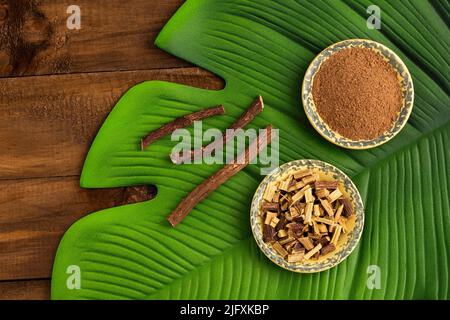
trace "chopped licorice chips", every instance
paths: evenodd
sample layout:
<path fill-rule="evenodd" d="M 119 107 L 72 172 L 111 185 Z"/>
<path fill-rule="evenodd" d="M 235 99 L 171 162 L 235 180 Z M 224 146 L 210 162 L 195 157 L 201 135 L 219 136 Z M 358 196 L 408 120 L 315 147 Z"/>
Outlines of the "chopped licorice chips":
<path fill-rule="evenodd" d="M 347 231 L 347 220 L 353 213 L 353 207 L 351 201 L 344 195 L 339 186 L 339 181 L 321 180 L 318 173 L 313 170 L 307 169 L 294 172 L 276 181 L 269 183 L 264 192 L 260 210 L 263 227 L 263 241 L 271 244 L 274 250 L 288 262 L 298 262 L 317 259 L 336 250 L 341 235 Z"/>

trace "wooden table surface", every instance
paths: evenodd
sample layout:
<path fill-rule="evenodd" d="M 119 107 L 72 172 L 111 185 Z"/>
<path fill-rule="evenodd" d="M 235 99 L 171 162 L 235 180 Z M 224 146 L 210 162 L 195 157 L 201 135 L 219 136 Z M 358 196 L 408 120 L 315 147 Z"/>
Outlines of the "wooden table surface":
<path fill-rule="evenodd" d="M 55 252 L 62 235 L 73 222 L 90 213 L 101 209 L 136 201 L 135 192 L 130 188 L 85 190 L 79 187 L 79 176 L 86 153 L 100 126 L 120 96 L 133 85 L 146 80 L 164 80 L 210 89 L 220 89 L 223 85 L 222 79 L 169 55 L 154 46 L 154 39 L 164 24 L 184 1 L 178 0 L 78 0 L 73 2 L 81 8 L 81 30 L 68 30 L 66 23 L 68 2 L 59 0 L 0 0 L 0 236 L 0 299 L 48 299 L 50 295 L 50 277 Z"/>

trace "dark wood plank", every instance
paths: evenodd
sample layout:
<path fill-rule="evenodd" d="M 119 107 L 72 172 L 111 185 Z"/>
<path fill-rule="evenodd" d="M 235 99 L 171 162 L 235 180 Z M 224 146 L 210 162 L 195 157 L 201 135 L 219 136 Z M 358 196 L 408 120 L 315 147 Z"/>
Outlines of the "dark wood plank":
<path fill-rule="evenodd" d="M 20 281 L 14 281 L 0 282 L 0 300 L 46 300 L 50 298 L 50 279 L 41 279 L 43 280 Z"/>
<path fill-rule="evenodd" d="M 211 89 L 221 89 L 222 81 L 211 74 L 196 68 L 180 68 L 176 69 L 153 70 L 49 76 L 6 78 L 0 79 L 0 144 L 2 148 L 0 155 L 0 179 L 79 175 L 84 158 L 92 140 L 109 112 L 123 93 L 132 86 L 145 80 L 164 80 Z"/>
<path fill-rule="evenodd" d="M 89 190 L 79 188 L 79 176 L 72 177 L 44 178 L 0 181 L 0 244 L 0 281 L 9 280 L 42 278 L 50 277 L 52 265 L 57 246 L 63 233 L 77 220 L 91 212 L 128 203 L 138 202 L 151 199 L 154 194 L 152 188 L 140 187 Z"/>
<path fill-rule="evenodd" d="M 165 53 L 154 46 L 154 39 L 164 24 L 183 2 L 182 0 L 136 0 L 132 1 L 114 0 L 79 0 L 72 2 L 57 0 L 0 0 L 0 77 L 12 76 L 53 74 L 162 68 L 185 66 L 189 64 Z M 81 9 L 81 30 L 69 30 L 66 25 L 67 17 L 67 7 L 71 4 L 77 4 Z"/>

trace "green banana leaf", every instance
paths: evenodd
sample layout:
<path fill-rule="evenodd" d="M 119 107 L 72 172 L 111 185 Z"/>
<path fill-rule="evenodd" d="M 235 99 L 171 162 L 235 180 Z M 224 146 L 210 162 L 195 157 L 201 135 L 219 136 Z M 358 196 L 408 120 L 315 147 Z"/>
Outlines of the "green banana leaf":
<path fill-rule="evenodd" d="M 449 18 L 450 7 L 448 1 L 376 1 L 381 10 L 382 30 L 369 30 L 366 25 L 368 0 L 346 1 L 188 0 L 168 22 L 156 40 L 157 45 L 170 53 L 200 66 L 222 77 L 227 84 L 223 90 L 211 91 L 158 81 L 145 82 L 130 89 L 119 101 L 100 130 L 88 154 L 81 177 L 81 186 L 87 188 L 114 187 L 147 184 L 157 184 L 159 194 L 151 201 L 104 210 L 90 215 L 75 223 L 63 237 L 55 259 L 52 282 L 52 299 L 423 299 L 449 299 L 450 231 L 450 177 Z M 280 163 L 303 158 L 321 159 L 336 165 L 355 181 L 364 199 L 366 220 L 362 238 L 356 250 L 337 267 L 317 274 L 297 274 L 281 269 L 266 258 L 257 247 L 249 228 L 249 210 L 252 196 L 262 178 L 258 165 L 250 165 L 201 202 L 177 228 L 170 227 L 165 218 L 192 189 L 218 169 L 220 165 L 173 165 L 167 157 L 175 143 L 168 136 L 139 152 L 139 137 L 182 115 L 221 103 L 225 104 L 226 114 L 204 120 L 204 129 L 215 127 L 224 131 L 259 93 L 264 97 L 266 108 L 248 127 L 261 128 L 270 123 L 280 130 Z M 304 73 L 315 55 L 330 44 L 349 38 L 368 38 L 384 44 L 396 52 L 407 65 L 413 77 L 415 89 L 415 106 L 408 124 L 396 138 L 381 147 L 364 151 L 352 151 L 339 148 L 322 139 L 309 124 L 301 106 L 300 88 Z M 67 288 L 68 267 L 72 265 L 80 266 L 81 274 L 81 290 Z M 372 266 L 379 266 L 380 287 L 367 286 Z"/>

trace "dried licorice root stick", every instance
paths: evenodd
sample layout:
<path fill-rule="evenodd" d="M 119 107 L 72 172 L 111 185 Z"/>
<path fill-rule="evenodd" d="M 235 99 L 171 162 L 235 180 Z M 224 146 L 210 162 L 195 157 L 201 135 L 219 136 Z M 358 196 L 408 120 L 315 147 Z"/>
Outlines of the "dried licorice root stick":
<path fill-rule="evenodd" d="M 171 214 L 167 218 L 171 225 L 174 227 L 182 221 L 192 210 L 197 204 L 203 200 L 212 192 L 248 165 L 250 161 L 254 159 L 267 145 L 269 145 L 274 137 L 274 132 L 272 132 L 272 126 L 268 125 L 265 129 L 257 138 L 253 140 L 247 149 L 243 153 L 239 155 L 235 163 L 227 164 L 222 168 L 199 185 L 186 197 L 182 200 Z"/>
<path fill-rule="evenodd" d="M 183 116 L 172 121 L 151 132 L 145 137 L 141 139 L 141 150 L 143 150 L 152 143 L 157 140 L 168 134 L 169 134 L 178 129 L 184 128 L 191 125 L 194 121 L 198 121 L 212 116 L 225 114 L 225 111 L 223 105 L 217 106 L 205 109 Z"/>
<path fill-rule="evenodd" d="M 252 121 L 258 114 L 262 112 L 264 105 L 262 97 L 258 96 L 252 103 L 248 109 L 239 117 L 239 119 L 232 124 L 229 129 L 233 129 L 232 133 L 227 131 L 225 135 L 223 135 L 223 139 L 219 139 L 213 142 L 208 145 L 198 149 L 192 150 L 188 152 L 184 153 L 172 153 L 170 157 L 174 164 L 180 164 L 190 160 L 203 157 L 203 153 L 211 153 L 211 151 L 224 146 L 235 137 L 237 133 L 236 130 L 244 127 Z"/>

